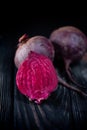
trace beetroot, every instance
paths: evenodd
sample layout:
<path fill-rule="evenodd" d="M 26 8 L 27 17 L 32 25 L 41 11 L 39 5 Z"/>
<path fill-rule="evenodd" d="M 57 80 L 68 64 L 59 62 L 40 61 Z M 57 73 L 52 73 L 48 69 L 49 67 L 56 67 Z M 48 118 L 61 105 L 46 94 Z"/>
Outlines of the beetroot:
<path fill-rule="evenodd" d="M 17 86 L 20 92 L 31 100 L 35 101 L 37 103 L 41 103 L 43 99 L 44 100 L 47 99 L 52 92 L 57 88 L 58 82 L 57 74 L 53 65 L 51 61 L 48 57 L 45 56 L 34 52 L 30 52 L 28 56 L 20 66 L 17 72 L 16 76 L 16 80 Z"/>
<path fill-rule="evenodd" d="M 34 36 L 30 38 L 29 38 L 27 34 L 24 34 L 23 36 L 19 38 L 19 42 L 18 47 L 16 51 L 14 61 L 17 68 L 19 68 L 20 64 L 22 64 L 22 63 L 28 55 L 30 52 L 31 51 L 33 51 L 37 53 L 42 54 L 46 56 L 52 60 L 54 59 L 54 49 L 52 43 L 49 41 L 51 40 L 49 40 L 44 36 Z"/>
<path fill-rule="evenodd" d="M 82 31 L 75 27 L 71 26 L 64 26 L 66 27 L 61 27 L 57 29 L 52 32 L 49 39 L 50 39 L 54 46 L 55 50 L 55 59 L 58 60 L 59 58 L 63 60 L 65 64 L 65 68 L 67 73 L 69 77 L 72 81 L 74 83 L 79 86 L 80 86 L 73 78 L 70 71 L 70 64 L 76 62 L 74 61 L 79 61 L 83 56 L 87 50 L 87 38 L 86 36 Z"/>

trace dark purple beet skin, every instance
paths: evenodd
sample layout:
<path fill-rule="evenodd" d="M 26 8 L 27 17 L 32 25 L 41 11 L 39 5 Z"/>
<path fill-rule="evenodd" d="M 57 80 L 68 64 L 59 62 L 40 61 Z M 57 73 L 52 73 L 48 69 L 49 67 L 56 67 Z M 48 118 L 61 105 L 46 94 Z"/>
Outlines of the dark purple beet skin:
<path fill-rule="evenodd" d="M 78 85 L 78 84 L 72 77 L 70 71 L 70 64 L 76 62 L 74 61 L 79 61 L 83 57 L 87 50 L 87 38 L 86 36 L 82 31 L 75 27 L 71 26 L 64 26 L 66 27 L 61 27 L 57 29 L 52 32 L 49 39 L 50 39 L 53 44 L 53 45 L 55 49 L 55 57 L 57 61 L 59 58 L 63 60 L 65 64 L 66 71 L 69 76 L 69 77 L 74 83 Z"/>
<path fill-rule="evenodd" d="M 57 44 L 59 48 L 54 48 L 57 49 L 59 49 L 60 47 L 61 51 L 60 52 L 62 56 L 62 58 L 63 58 L 71 60 L 72 63 L 74 60 L 78 60 L 81 59 L 85 52 L 86 52 L 87 48 L 87 38 L 84 33 L 80 31 L 80 30 L 74 27 L 68 26 L 66 27 L 62 27 L 53 31 L 50 36 L 50 40 L 51 40 L 53 44 Z"/>

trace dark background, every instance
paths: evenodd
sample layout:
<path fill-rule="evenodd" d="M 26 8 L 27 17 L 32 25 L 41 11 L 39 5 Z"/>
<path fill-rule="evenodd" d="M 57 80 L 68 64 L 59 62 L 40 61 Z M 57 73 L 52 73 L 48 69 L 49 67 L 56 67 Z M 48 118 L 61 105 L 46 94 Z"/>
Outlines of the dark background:
<path fill-rule="evenodd" d="M 70 25 L 75 26 L 82 30 L 83 32 L 87 34 L 87 17 L 86 15 L 78 16 L 80 15 L 75 16 L 77 15 L 60 15 L 58 14 L 54 15 L 55 13 L 51 15 L 52 14 L 40 14 L 36 13 L 31 15 L 30 13 L 29 15 L 27 11 L 27 14 L 24 14 L 20 13 L 19 15 L 15 16 L 14 14 L 12 15 L 7 15 L 6 13 L 6 17 L 2 18 L 0 21 L 1 22 L 0 27 L 0 33 L 11 33 L 12 35 L 16 34 L 14 35 L 21 33 L 20 35 L 24 33 L 29 33 L 30 36 L 35 35 L 44 35 L 49 37 L 50 34 L 53 29 L 55 29 L 61 26 L 63 26 Z"/>
<path fill-rule="evenodd" d="M 0 5 L 0 33 L 9 33 L 13 35 L 17 35 L 17 36 L 27 32 L 31 36 L 40 34 L 45 35 L 49 37 L 51 31 L 56 28 L 61 27 L 59 26 L 71 25 L 75 26 L 79 28 L 86 33 L 87 31 L 87 16 L 86 11 L 85 2 L 80 5 L 80 2 L 77 4 L 73 2 L 67 3 L 66 1 L 65 3 L 61 1 L 61 3 L 57 3 L 53 1 L 48 2 L 48 4 L 44 1 L 31 1 L 19 2 L 19 3 L 15 1 L 10 2 L 9 0 L 8 2 L 3 1 Z"/>
<path fill-rule="evenodd" d="M 1 119 L 0 124 L 1 122 L 2 129 L 6 129 L 19 130 L 54 130 L 79 130 L 86 130 L 87 128 L 87 98 L 85 99 L 81 97 L 76 93 L 70 90 L 59 84 L 59 86 L 57 90 L 51 95 L 47 101 L 43 102 L 43 104 L 39 105 L 34 104 L 33 102 L 29 102 L 27 98 L 25 96 L 21 95 L 16 86 L 15 78 L 17 70 L 14 64 L 14 58 L 15 52 L 17 47 L 18 39 L 21 35 L 25 33 L 29 34 L 29 36 L 42 35 L 49 37 L 51 32 L 52 31 L 57 28 L 63 26 L 69 25 L 77 27 L 80 29 L 87 35 L 87 16 L 83 13 L 78 12 L 80 13 L 69 14 L 69 8 L 67 12 L 67 13 L 64 14 L 65 9 L 62 14 L 61 11 L 63 6 L 59 5 L 53 9 L 52 5 L 49 10 L 49 7 L 44 5 L 47 5 L 42 3 L 43 6 L 36 6 L 36 8 L 30 4 L 26 5 L 23 3 L 22 7 L 20 2 L 16 7 L 14 2 L 10 3 L 15 6 L 14 7 L 9 5 L 10 6 L 6 6 L 7 3 L 5 1 L 5 6 L 1 9 L 0 18 L 0 73 L 0 97 L 1 102 L 0 106 L 1 114 L 0 112 Z M 72 67 L 71 65 L 72 73 L 75 77 L 76 80 L 84 87 L 80 88 L 87 93 L 87 61 L 80 61 L 79 63 L 73 66 Z M 59 69 L 57 66 L 57 68 L 62 77 L 70 83 L 72 84 L 68 79 L 66 74 L 63 68 L 61 70 L 61 65 Z M 59 6 L 61 6 L 61 9 L 58 10 Z"/>

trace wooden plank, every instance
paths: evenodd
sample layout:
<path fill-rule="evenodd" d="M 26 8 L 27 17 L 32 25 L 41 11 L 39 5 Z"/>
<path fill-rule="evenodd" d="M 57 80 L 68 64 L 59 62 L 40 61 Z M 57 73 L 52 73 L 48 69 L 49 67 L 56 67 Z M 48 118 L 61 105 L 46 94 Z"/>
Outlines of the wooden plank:
<path fill-rule="evenodd" d="M 77 94 L 74 93 L 74 91 L 71 95 L 71 100 L 72 112 L 75 126 L 76 130 L 80 129 L 82 130 L 82 129 L 86 130 L 87 128 L 87 96 L 86 98 L 82 97 Z M 79 62 L 79 64 L 77 64 L 77 65 L 73 67 L 72 71 L 75 78 L 76 81 L 77 79 L 78 83 L 80 83 L 82 87 L 78 88 L 80 89 L 86 93 L 87 93 L 87 61 L 86 63 L 83 59 L 83 61 Z"/>
<path fill-rule="evenodd" d="M 14 86 L 13 81 L 13 71 L 14 73 L 13 67 L 14 69 L 13 64 L 14 66 L 13 61 L 13 51 L 12 46 L 8 40 L 6 38 L 6 41 L 3 37 L 0 41 L 0 113 L 1 121 L 2 129 L 11 129 L 9 128 L 13 129 L 13 97 L 14 99 L 13 94 L 13 89 L 14 87 L 13 84 Z"/>

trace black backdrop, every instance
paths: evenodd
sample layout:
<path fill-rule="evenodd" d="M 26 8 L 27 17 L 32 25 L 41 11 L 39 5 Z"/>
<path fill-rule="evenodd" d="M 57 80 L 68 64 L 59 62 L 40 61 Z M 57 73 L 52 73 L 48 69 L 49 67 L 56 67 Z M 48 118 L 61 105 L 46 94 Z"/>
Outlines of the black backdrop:
<path fill-rule="evenodd" d="M 33 9 L 29 10 L 29 14 L 27 13 L 28 9 L 24 12 L 19 9 L 17 13 L 13 12 L 11 15 L 11 10 L 9 10 L 6 14 L 6 10 L 4 14 L 5 15 L 2 15 L 0 23 L 0 103 L 1 101 L 0 107 L 1 113 L 0 111 L 1 120 L 0 122 L 3 130 L 4 129 L 21 130 L 54 130 L 82 130 L 82 129 L 86 130 L 87 128 L 87 98 L 85 99 L 81 97 L 76 93 L 70 90 L 69 90 L 61 85 L 59 85 L 57 90 L 49 97 L 49 99 L 40 105 L 37 105 L 32 102 L 28 101 L 25 96 L 21 95 L 16 86 L 15 77 L 17 70 L 14 64 L 14 56 L 18 41 L 18 39 L 21 35 L 25 33 L 29 34 L 29 36 L 42 35 L 49 37 L 51 31 L 61 26 L 70 25 L 78 27 L 80 29 L 87 35 L 87 16 L 81 15 L 83 16 L 76 15 L 78 16 L 72 15 L 60 15 L 54 12 L 54 14 L 51 14 L 50 11 L 40 14 L 40 9 L 38 12 L 34 10 L 34 11 L 31 16 L 30 10 L 31 12 Z M 80 83 L 86 87 L 80 88 L 86 92 L 87 92 L 87 63 L 86 61 L 82 61 L 77 64 L 73 66 L 71 66 L 72 70 L 72 74 L 75 76 L 76 80 Z M 68 80 L 65 72 L 62 68 L 62 76 L 66 79 L 64 80 Z M 61 73 L 61 65 L 59 69 L 58 67 L 56 68 L 60 71 L 58 72 Z M 71 83 L 70 81 L 67 82 Z"/>

